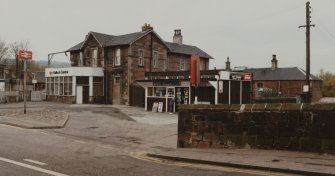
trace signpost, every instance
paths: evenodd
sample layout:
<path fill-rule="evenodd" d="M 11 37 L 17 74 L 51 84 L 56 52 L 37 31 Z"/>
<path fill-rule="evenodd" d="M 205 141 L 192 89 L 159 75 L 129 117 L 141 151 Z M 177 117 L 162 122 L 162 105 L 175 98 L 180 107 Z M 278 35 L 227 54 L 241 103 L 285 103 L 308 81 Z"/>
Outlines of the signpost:
<path fill-rule="evenodd" d="M 26 114 L 26 72 L 27 68 L 26 63 L 27 60 L 32 60 L 32 51 L 28 51 L 20 50 L 18 52 L 18 58 L 24 60 L 24 81 L 23 88 L 24 104 L 24 114 Z"/>

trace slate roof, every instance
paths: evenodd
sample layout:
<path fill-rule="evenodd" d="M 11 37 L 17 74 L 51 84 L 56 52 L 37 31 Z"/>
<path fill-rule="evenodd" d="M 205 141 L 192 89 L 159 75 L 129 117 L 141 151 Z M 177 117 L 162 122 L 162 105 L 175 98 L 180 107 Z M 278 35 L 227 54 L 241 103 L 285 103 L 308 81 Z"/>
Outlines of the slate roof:
<path fill-rule="evenodd" d="M 305 71 L 297 67 L 293 67 L 291 68 L 277 68 L 276 70 L 272 70 L 272 68 L 256 68 L 246 69 L 245 72 L 249 72 L 253 73 L 253 80 L 256 81 L 263 81 L 280 80 L 284 81 L 293 80 L 304 80 L 306 79 L 306 75 Z M 321 80 L 321 79 L 311 74 L 310 76 L 310 80 Z"/>
<path fill-rule="evenodd" d="M 168 49 L 169 52 L 174 53 L 190 55 L 194 54 L 204 58 L 208 58 L 212 59 L 214 57 L 212 57 L 208 54 L 202 50 L 195 46 L 166 42 L 161 39 L 158 34 L 157 34 L 152 30 L 147 30 L 149 31 L 142 32 L 138 32 L 122 35 L 116 36 L 95 32 L 90 32 L 89 35 L 92 35 L 99 43 L 102 47 L 110 46 L 114 46 L 129 45 L 136 41 L 137 40 L 152 32 L 161 40 L 163 44 L 165 44 Z M 72 51 L 80 50 L 86 42 L 86 38 L 85 41 L 81 42 L 67 50 L 67 52 Z"/>
<path fill-rule="evenodd" d="M 190 55 L 197 55 L 201 57 L 206 58 L 213 59 L 213 57 L 212 57 L 208 54 L 199 48 L 195 46 L 182 44 L 175 43 L 169 42 L 164 42 L 169 46 L 170 50 L 169 52 L 174 53 Z"/>

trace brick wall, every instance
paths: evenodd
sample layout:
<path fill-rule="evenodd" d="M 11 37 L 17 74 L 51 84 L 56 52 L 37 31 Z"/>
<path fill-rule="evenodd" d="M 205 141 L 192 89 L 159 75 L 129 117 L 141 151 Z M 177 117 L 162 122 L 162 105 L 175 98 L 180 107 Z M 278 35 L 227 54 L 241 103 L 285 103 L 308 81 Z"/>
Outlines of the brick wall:
<path fill-rule="evenodd" d="M 247 105 L 181 105 L 178 116 L 178 147 L 185 148 L 241 148 L 248 149 L 252 148 L 290 150 L 301 151 L 324 152 L 335 153 L 335 104 L 251 104 Z"/>
<path fill-rule="evenodd" d="M 253 89 L 254 95 L 252 95 L 256 98 L 260 96 L 259 95 L 257 91 L 257 83 L 263 83 L 263 87 L 265 88 L 269 88 L 276 92 L 281 92 L 280 96 L 283 97 L 295 97 L 300 94 L 302 93 L 303 86 L 306 82 L 302 80 L 295 81 L 291 81 L 287 80 L 289 81 L 254 81 L 253 84 Z M 312 102 L 318 102 L 322 97 L 322 81 L 311 81 L 312 83 Z"/>

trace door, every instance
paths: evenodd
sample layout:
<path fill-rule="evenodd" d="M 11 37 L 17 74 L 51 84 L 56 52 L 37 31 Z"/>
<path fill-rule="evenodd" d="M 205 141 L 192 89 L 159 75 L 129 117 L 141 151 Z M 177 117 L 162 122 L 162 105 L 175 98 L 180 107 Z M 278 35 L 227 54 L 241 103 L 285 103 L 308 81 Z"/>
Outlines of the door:
<path fill-rule="evenodd" d="M 76 89 L 76 104 L 83 104 L 83 86 L 77 86 Z"/>

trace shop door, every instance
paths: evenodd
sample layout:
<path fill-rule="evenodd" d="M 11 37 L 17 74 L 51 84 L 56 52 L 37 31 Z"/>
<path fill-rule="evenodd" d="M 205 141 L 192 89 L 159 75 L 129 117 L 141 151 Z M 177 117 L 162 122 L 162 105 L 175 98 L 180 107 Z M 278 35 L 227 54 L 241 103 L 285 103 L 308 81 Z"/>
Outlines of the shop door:
<path fill-rule="evenodd" d="M 76 104 L 83 104 L 83 86 L 77 86 L 76 89 Z"/>
<path fill-rule="evenodd" d="M 113 104 L 118 105 L 120 104 L 121 91 L 120 90 L 120 77 L 114 77 L 113 92 Z"/>
<path fill-rule="evenodd" d="M 175 91 L 175 111 L 178 112 L 179 110 L 178 106 L 181 104 L 189 104 L 189 88 L 185 87 L 177 87 Z"/>

